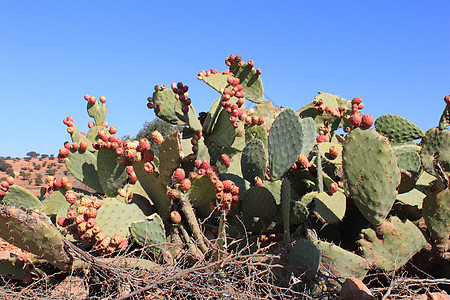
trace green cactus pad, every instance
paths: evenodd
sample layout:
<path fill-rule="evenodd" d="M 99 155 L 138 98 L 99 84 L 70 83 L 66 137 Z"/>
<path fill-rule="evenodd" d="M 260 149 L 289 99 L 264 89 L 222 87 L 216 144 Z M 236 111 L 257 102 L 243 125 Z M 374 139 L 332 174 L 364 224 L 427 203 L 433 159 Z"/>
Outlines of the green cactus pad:
<path fill-rule="evenodd" d="M 160 182 L 159 179 L 160 176 L 158 172 L 149 173 L 145 172 L 144 167 L 144 160 L 139 162 L 134 162 L 133 167 L 139 182 L 151 201 L 155 206 L 158 213 L 164 220 L 168 220 L 170 217 L 169 213 L 170 213 L 171 200 L 167 197 L 166 192 L 166 185 Z"/>
<path fill-rule="evenodd" d="M 183 154 L 181 144 L 181 134 L 177 131 L 172 134 L 173 135 L 168 136 L 160 146 L 159 151 L 159 158 L 160 182 L 169 186 L 171 182 L 171 177 L 175 169 L 179 167 L 182 159 Z"/>
<path fill-rule="evenodd" d="M 207 206 L 214 200 L 216 199 L 216 194 L 215 187 L 206 176 L 198 176 L 198 178 L 191 183 L 191 188 L 187 191 L 187 195 L 191 202 L 194 207 Z"/>
<path fill-rule="evenodd" d="M 293 109 L 286 109 L 276 118 L 269 133 L 268 144 L 270 172 L 273 179 L 278 179 L 291 168 L 291 167 L 297 160 L 299 154 L 308 154 L 311 150 L 315 141 L 315 129 L 313 120 L 310 118 L 300 119 Z"/>
<path fill-rule="evenodd" d="M 202 79 L 205 83 L 214 89 L 219 92 L 219 90 L 228 86 L 227 79 L 229 75 L 220 73 L 214 73 L 216 74 L 212 74 L 209 76 L 203 76 Z"/>
<path fill-rule="evenodd" d="M 87 109 L 88 113 L 91 118 L 94 118 L 96 126 L 97 125 L 101 125 L 105 120 L 107 111 L 107 107 L 104 103 L 100 106 L 98 101 L 96 101 L 93 105 L 89 100 L 87 104 Z"/>
<path fill-rule="evenodd" d="M 116 197 L 118 189 L 123 187 L 125 182 L 127 178 L 126 167 L 117 161 L 117 155 L 114 149 L 101 148 L 98 152 L 97 159 L 98 175 L 99 179 L 102 189 L 106 196 L 111 197 Z"/>
<path fill-rule="evenodd" d="M 241 162 L 242 172 L 244 179 L 251 183 L 254 183 L 254 178 L 257 176 L 264 180 L 264 175 L 266 172 L 266 165 L 267 157 L 266 150 L 262 141 L 258 139 L 253 139 L 247 144 L 242 153 Z"/>
<path fill-rule="evenodd" d="M 75 150 L 71 149 L 69 155 L 66 159 L 65 162 L 66 167 L 71 174 L 78 180 L 99 193 L 104 193 L 102 188 L 98 174 L 97 163 L 97 156 L 89 151 L 82 152 L 79 150 Z"/>
<path fill-rule="evenodd" d="M 55 190 L 52 194 L 47 197 L 43 202 L 43 212 L 48 216 L 52 218 L 55 224 L 59 217 L 65 217 L 67 216 L 67 212 L 71 204 L 66 200 L 65 196 L 61 190 Z"/>
<path fill-rule="evenodd" d="M 431 174 L 434 174 L 433 161 L 435 159 L 439 161 L 446 172 L 450 172 L 450 131 L 446 129 L 441 130 L 435 127 L 428 130 L 422 140 L 420 144 L 422 148 L 420 154 L 424 170 Z"/>
<path fill-rule="evenodd" d="M 243 214 L 248 217 L 260 217 L 261 219 L 269 221 L 274 218 L 277 208 L 275 200 L 271 193 L 266 187 L 255 186 L 245 191 L 244 196 L 242 200 L 243 210 Z"/>
<path fill-rule="evenodd" d="M 423 138 L 424 134 L 423 130 L 416 125 L 410 121 L 402 117 L 396 115 L 390 114 L 385 114 L 376 119 L 375 124 L 376 131 L 388 138 L 390 142 L 403 142 L 412 141 L 416 139 Z"/>
<path fill-rule="evenodd" d="M 318 249 L 314 243 L 309 240 L 305 239 L 299 239 L 295 244 L 290 251 L 288 260 L 290 265 L 298 267 L 300 269 L 299 272 L 295 272 L 296 274 L 300 274 L 304 272 L 310 272 L 314 274 L 318 271 L 321 261 L 321 255 Z"/>
<path fill-rule="evenodd" d="M 281 180 L 271 181 L 267 181 L 267 180 L 263 182 L 265 188 L 267 188 L 271 193 L 274 198 L 277 205 L 280 205 L 281 203 L 281 184 L 282 186 Z"/>
<path fill-rule="evenodd" d="M 230 70 L 234 75 L 234 76 L 240 79 L 240 83 L 242 86 L 245 93 L 245 98 L 255 103 L 261 103 L 264 99 L 264 90 L 262 81 L 260 77 L 254 68 L 249 66 L 245 63 L 241 67 L 236 61 L 230 66 Z"/>
<path fill-rule="evenodd" d="M 309 212 L 307 207 L 303 202 L 299 201 L 291 201 L 290 214 L 290 225 L 298 225 L 304 223 L 307 219 Z"/>
<path fill-rule="evenodd" d="M 91 152 L 95 152 L 96 151 L 93 147 L 92 142 L 97 141 L 95 140 L 99 137 L 95 136 L 93 137 L 95 138 L 94 140 L 90 140 L 88 134 L 86 137 L 83 135 L 81 133 L 75 125 L 72 126 L 73 132 L 71 135 L 71 137 L 72 141 L 78 143 L 78 145 L 79 145 L 81 141 L 85 141 L 88 147 L 87 146 L 87 150 Z M 94 126 L 93 128 L 101 128 L 105 129 L 105 127 L 101 126 Z M 91 132 L 92 129 L 87 133 Z"/>
<path fill-rule="evenodd" d="M 384 270 L 388 272 L 396 270 L 406 264 L 412 256 L 424 247 L 427 243 L 422 233 L 411 221 L 407 220 L 403 223 L 398 217 L 391 217 L 391 220 L 385 220 L 382 224 L 377 227 L 376 232 L 372 229 L 362 229 L 361 238 L 358 242 L 362 248 L 363 256 L 369 263 L 377 268 Z"/>
<path fill-rule="evenodd" d="M 311 102 L 297 111 L 300 117 L 304 118 L 309 117 L 313 118 L 316 129 L 318 131 L 320 127 L 324 125 L 324 121 L 327 121 L 330 125 L 332 131 L 336 130 L 343 126 L 343 118 L 336 118 L 324 112 L 322 115 L 319 115 L 318 111 L 314 109 L 315 103 Z M 331 94 L 319 92 L 319 94 L 315 96 L 315 100 L 322 99 L 325 106 L 329 106 L 337 110 L 340 105 L 350 109 L 351 105 L 348 101 L 337 96 Z M 341 105 L 345 103 L 347 105 Z"/>
<path fill-rule="evenodd" d="M 174 125 L 187 125 L 186 121 L 183 116 L 184 115 L 181 109 L 182 107 L 182 102 L 177 100 L 175 97 L 175 94 L 171 88 L 167 88 L 153 93 L 153 101 L 155 106 L 154 109 L 156 115 L 163 120 L 170 123 Z M 157 108 L 158 104 L 161 104 L 161 109 Z"/>
<path fill-rule="evenodd" d="M 133 222 L 131 225 L 130 230 L 133 237 L 137 242 L 140 245 L 145 247 L 155 245 L 155 247 L 151 247 L 150 251 L 157 253 L 164 248 L 166 241 L 166 236 L 163 222 L 161 218 L 158 214 L 155 213 L 142 220 Z"/>
<path fill-rule="evenodd" d="M 394 152 L 397 158 L 398 166 L 400 168 L 406 170 L 410 172 L 418 173 L 420 171 L 421 167 L 421 161 L 420 156 L 417 152 L 413 151 L 409 152 L 403 151 L 405 152 L 396 152 L 394 147 Z"/>
<path fill-rule="evenodd" d="M 399 169 L 397 165 L 397 160 L 388 139 L 371 130 L 367 130 L 359 128 L 354 128 L 346 137 L 343 147 L 343 168 L 345 181 L 348 187 L 348 191 L 356 205 L 367 220 L 376 225 L 381 224 L 384 220 L 389 212 L 396 198 L 397 194 L 396 188 L 400 183 L 401 178 Z"/>
<path fill-rule="evenodd" d="M 115 198 L 104 198 L 102 206 L 98 210 L 98 214 L 96 218 L 96 225 L 99 225 L 106 236 L 112 237 L 116 235 L 120 235 L 124 237 L 128 236 L 130 227 L 132 222 L 141 220 L 145 218 L 145 216 L 139 206 L 133 203 L 128 204 L 121 201 Z"/>
<path fill-rule="evenodd" d="M 29 214 L 14 206 L 0 206 L 0 237 L 17 247 L 41 257 L 57 268 L 63 270 L 70 270 L 72 259 L 68 255 L 64 249 L 64 238 L 57 228 L 53 225 L 48 217 L 43 213 L 37 210 Z"/>
<path fill-rule="evenodd" d="M 263 116 L 265 117 L 266 125 L 270 127 L 272 126 L 273 122 L 275 119 L 285 108 L 274 106 L 271 101 L 263 101 L 255 106 L 254 109 L 254 114 L 257 116 Z"/>
<path fill-rule="evenodd" d="M 326 192 L 319 193 L 315 195 L 314 199 L 315 203 L 315 210 L 321 217 L 325 222 L 330 224 L 337 223 L 344 217 L 346 209 L 346 197 L 342 192 L 338 191 L 331 195 Z"/>
<path fill-rule="evenodd" d="M 423 202 L 422 214 L 425 220 L 428 229 L 431 233 L 434 239 L 436 239 L 439 243 L 444 244 L 450 244 L 450 190 L 446 189 L 435 194 L 429 192 Z"/>
<path fill-rule="evenodd" d="M 29 269 L 33 270 L 30 262 L 28 268 L 24 263 L 24 262 L 19 259 L 16 254 L 9 251 L 0 251 L 0 277 L 7 279 L 22 281 L 28 283 L 33 279 L 32 273 Z"/>
<path fill-rule="evenodd" d="M 98 125 L 89 129 L 85 138 L 87 138 L 89 141 L 88 145 L 95 142 L 100 138 L 99 133 L 101 131 L 103 131 L 107 135 L 109 136 L 110 135 L 108 130 L 104 127 L 100 125 Z M 88 146 L 88 150 L 92 152 L 96 150 L 94 148 L 90 149 Z M 72 135 L 72 140 L 74 136 L 75 135 Z M 82 137 L 83 137 L 81 134 L 79 135 Z M 79 141 L 74 141 L 77 142 Z"/>
<path fill-rule="evenodd" d="M 43 206 L 40 200 L 30 192 L 24 188 L 15 184 L 10 186 L 6 194 L 3 198 L 3 200 L 0 196 L 0 202 L 3 204 L 15 206 L 21 209 L 28 210 L 36 210 L 34 209 L 42 210 Z"/>
<path fill-rule="evenodd" d="M 268 147 L 268 133 L 264 126 L 260 125 L 251 125 L 245 129 L 245 139 L 246 143 L 250 142 L 250 140 L 255 139 L 260 139 L 263 143 L 265 147 Z"/>
<path fill-rule="evenodd" d="M 221 147 L 230 147 L 233 143 L 235 139 L 236 135 L 236 130 L 233 126 L 229 119 L 231 115 L 226 110 L 222 109 L 218 116 L 216 121 L 214 122 L 214 126 L 212 131 L 210 135 L 208 136 L 208 140 L 215 145 Z"/>
<path fill-rule="evenodd" d="M 313 242 L 318 249 L 321 254 L 321 262 L 325 268 L 327 270 L 333 275 L 342 278 L 355 277 L 359 279 L 363 279 L 367 273 L 369 266 L 365 259 L 358 255 L 344 249 L 334 244 L 323 241 L 318 240 Z"/>
<path fill-rule="evenodd" d="M 322 156 L 322 157 L 326 162 L 339 165 L 342 164 L 342 150 L 343 148 L 341 144 L 337 142 L 322 142 L 317 144 L 318 147 Z M 334 147 L 337 151 L 338 152 L 338 156 L 336 157 L 332 157 L 329 152 L 330 147 Z"/>
<path fill-rule="evenodd" d="M 448 105 L 447 104 L 441 116 L 439 123 L 439 129 L 444 129 L 450 125 L 450 106 Z"/>

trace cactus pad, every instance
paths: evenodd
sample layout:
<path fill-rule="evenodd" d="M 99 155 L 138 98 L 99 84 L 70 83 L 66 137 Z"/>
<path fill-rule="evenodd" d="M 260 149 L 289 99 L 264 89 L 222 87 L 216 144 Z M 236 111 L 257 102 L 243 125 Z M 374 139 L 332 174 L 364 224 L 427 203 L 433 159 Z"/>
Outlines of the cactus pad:
<path fill-rule="evenodd" d="M 393 217 L 389 220 L 386 220 L 374 230 L 372 229 L 362 229 L 362 237 L 358 242 L 362 248 L 363 256 L 368 262 L 376 267 L 389 272 L 398 269 L 407 263 L 410 258 L 427 244 L 426 240 L 421 232 L 411 221 L 407 220 L 403 223 L 398 217 Z"/>
<path fill-rule="evenodd" d="M 343 147 L 343 163 L 344 177 L 348 187 L 348 191 L 356 205 L 367 220 L 376 225 L 381 224 L 384 220 L 389 212 L 396 198 L 397 194 L 396 188 L 400 183 L 401 178 L 399 169 L 397 165 L 397 160 L 388 139 L 371 130 L 367 130 L 359 128 L 354 128 L 346 137 Z"/>
<path fill-rule="evenodd" d="M 275 216 L 277 208 L 275 200 L 271 193 L 268 189 L 264 187 L 255 186 L 245 191 L 245 193 L 242 201 L 243 209 L 243 214 L 248 217 L 260 217 L 261 219 L 269 221 Z"/>
<path fill-rule="evenodd" d="M 422 148 L 420 154 L 422 162 L 424 168 L 428 173 L 432 174 L 434 173 L 433 162 L 434 158 L 439 161 L 446 172 L 450 172 L 450 131 L 446 129 L 441 130 L 435 127 L 428 130 L 425 135 L 420 144 Z"/>
<path fill-rule="evenodd" d="M 240 67 L 238 62 L 234 62 L 230 67 L 230 71 L 234 74 L 234 76 L 240 79 L 240 83 L 242 86 L 245 93 L 245 98 L 255 103 L 261 103 L 264 99 L 264 90 L 262 81 L 256 70 L 252 67 L 245 63 Z"/>
<path fill-rule="evenodd" d="M 136 221 L 131 224 L 130 230 L 133 237 L 139 245 L 144 246 L 149 246 L 156 245 L 157 252 L 163 248 L 166 241 L 165 231 L 163 222 L 161 218 L 158 214 L 155 213 L 140 221 Z M 153 247 L 150 251 L 154 251 Z"/>
<path fill-rule="evenodd" d="M 248 142 L 242 153 L 241 162 L 242 172 L 244 179 L 251 183 L 254 183 L 254 178 L 257 176 L 264 180 L 264 175 L 266 171 L 266 165 L 267 157 L 266 150 L 262 141 L 258 139 L 254 139 Z"/>
<path fill-rule="evenodd" d="M 416 139 L 423 138 L 424 134 L 423 130 L 416 125 L 410 121 L 402 117 L 396 115 L 390 114 L 385 114 L 376 119 L 375 124 L 376 131 L 388 138 L 391 143 L 398 142 L 403 142 L 412 141 Z"/>
<path fill-rule="evenodd" d="M 352 277 L 363 279 L 367 272 L 369 268 L 369 266 L 365 259 L 362 257 L 344 249 L 334 244 L 323 241 L 318 240 L 313 242 L 318 249 L 321 254 L 322 259 L 321 262 L 324 266 L 332 275 L 343 278 Z"/>
<path fill-rule="evenodd" d="M 423 202 L 422 214 L 425 220 L 427 227 L 431 233 L 433 238 L 437 240 L 441 244 L 450 246 L 450 190 L 446 189 L 435 194 L 429 192 L 427 196 Z M 450 249 L 446 249 L 446 251 L 450 250 Z"/>
<path fill-rule="evenodd" d="M 342 192 L 338 191 L 331 195 L 326 192 L 319 193 L 315 195 L 314 199 L 315 205 L 315 210 L 325 222 L 331 224 L 339 222 L 344 217 L 346 209 L 346 197 Z"/>
<path fill-rule="evenodd" d="M 311 150 L 315 141 L 315 129 L 313 120 L 310 118 L 300 119 L 293 109 L 286 109 L 276 118 L 269 133 L 268 145 L 270 171 L 273 179 L 279 179 L 284 173 L 288 171 L 297 159 L 299 154 L 308 154 Z"/>
<path fill-rule="evenodd" d="M 34 209 L 42 210 L 43 206 L 40 200 L 30 192 L 22 187 L 17 185 L 13 185 L 9 187 L 9 188 L 6 194 L 3 198 L 3 200 L 0 196 L 0 202 L 7 205 L 11 205 L 26 210 L 36 210 Z"/>
<path fill-rule="evenodd" d="M 45 259 L 54 266 L 62 270 L 69 270 L 71 266 L 72 260 L 68 255 L 64 249 L 63 236 L 46 215 L 37 210 L 29 214 L 13 206 L 0 206 L 0 227 L 1 237 L 10 243 L 22 249 Z"/>
<path fill-rule="evenodd" d="M 299 272 L 300 274 L 304 272 L 311 272 L 315 274 L 318 270 L 321 262 L 321 255 L 318 249 L 314 243 L 309 240 L 305 239 L 299 239 L 296 243 L 292 248 L 289 254 L 289 259 L 288 257 L 289 264 L 295 266 L 299 268 L 301 272 Z"/>

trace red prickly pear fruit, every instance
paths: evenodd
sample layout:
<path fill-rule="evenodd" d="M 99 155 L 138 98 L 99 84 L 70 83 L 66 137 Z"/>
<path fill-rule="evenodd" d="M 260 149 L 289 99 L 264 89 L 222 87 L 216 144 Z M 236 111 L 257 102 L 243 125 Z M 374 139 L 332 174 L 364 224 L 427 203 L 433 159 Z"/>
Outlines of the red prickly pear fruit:
<path fill-rule="evenodd" d="M 229 119 L 231 123 L 235 123 L 236 121 L 236 117 L 232 116 L 229 118 Z"/>
<path fill-rule="evenodd" d="M 206 170 L 204 169 L 199 169 L 198 171 L 198 175 L 205 175 L 206 174 Z"/>
<path fill-rule="evenodd" d="M 14 178 L 12 176 L 8 176 L 6 179 L 6 181 L 10 186 L 14 184 Z"/>
<path fill-rule="evenodd" d="M 238 122 L 234 122 L 233 125 L 234 128 L 237 128 L 239 126 Z"/>
<path fill-rule="evenodd" d="M 62 227 L 67 227 L 70 223 L 69 219 L 65 217 L 61 217 L 57 220 L 57 224 Z"/>
<path fill-rule="evenodd" d="M 0 184 L 3 188 L 8 189 L 9 188 L 9 184 L 5 181 L 2 181 Z"/>
<path fill-rule="evenodd" d="M 332 158 L 336 158 L 337 157 L 339 153 L 337 149 L 333 146 L 332 145 L 329 149 L 329 153 Z"/>
<path fill-rule="evenodd" d="M 77 216 L 77 212 L 74 210 L 68 210 L 67 214 L 67 218 L 71 220 L 75 219 Z"/>
<path fill-rule="evenodd" d="M 84 98 L 87 102 L 88 101 L 90 100 L 90 95 L 86 94 L 85 93 Z"/>
<path fill-rule="evenodd" d="M 260 68 L 257 68 L 256 71 L 256 75 L 258 75 L 258 76 L 262 74 L 260 73 L 262 73 Z"/>
<path fill-rule="evenodd" d="M 59 151 L 59 154 L 64 157 L 68 155 L 69 153 L 69 149 L 65 148 L 61 148 Z"/>
<path fill-rule="evenodd" d="M 101 227 L 99 225 L 95 225 L 92 229 L 92 233 L 96 235 L 97 234 L 101 232 Z"/>
<path fill-rule="evenodd" d="M 121 156 L 123 154 L 124 150 L 123 148 L 117 148 L 116 151 L 116 155 Z"/>
<path fill-rule="evenodd" d="M 351 103 L 354 104 L 358 104 L 358 105 L 362 102 L 362 98 L 360 97 L 356 97 L 352 99 Z"/>
<path fill-rule="evenodd" d="M 92 206 L 92 202 L 90 198 L 86 197 L 83 197 L 80 201 L 81 206 L 87 207 L 91 207 Z"/>
<path fill-rule="evenodd" d="M 70 150 L 71 149 L 71 145 L 67 140 L 64 144 L 64 148 L 66 148 Z"/>
<path fill-rule="evenodd" d="M 240 97 L 237 102 L 237 104 L 240 108 L 245 102 L 245 101 L 244 97 Z"/>
<path fill-rule="evenodd" d="M 181 182 L 185 177 L 185 173 L 184 169 L 180 168 L 178 168 L 173 172 L 173 176 L 172 177 L 175 182 L 180 183 L 181 183 Z"/>
<path fill-rule="evenodd" d="M 189 112 L 189 106 L 182 106 L 182 112 L 185 114 Z"/>
<path fill-rule="evenodd" d="M 106 101 L 106 100 L 105 96 L 100 96 L 99 101 L 100 99 L 100 102 L 104 104 Z"/>
<path fill-rule="evenodd" d="M 168 197 L 172 200 L 177 199 L 179 198 L 179 194 L 178 190 L 174 189 L 171 189 L 168 193 Z"/>
<path fill-rule="evenodd" d="M 360 103 L 358 106 L 359 111 L 360 110 L 363 109 L 365 105 L 363 104 L 365 103 Z"/>
<path fill-rule="evenodd" d="M 62 176 L 61 183 L 64 188 L 65 187 L 66 187 L 69 182 L 68 178 L 64 176 L 63 178 Z"/>
<path fill-rule="evenodd" d="M 224 180 L 226 181 L 222 181 L 223 187 L 225 190 L 229 191 L 233 188 L 234 184 L 234 182 L 230 180 Z"/>
<path fill-rule="evenodd" d="M 79 146 L 79 150 L 82 152 L 86 151 L 88 147 L 88 146 L 86 141 L 81 141 Z"/>
<path fill-rule="evenodd" d="M 185 192 L 189 190 L 191 187 L 191 182 L 190 180 L 186 178 L 181 181 L 180 186 L 181 191 Z"/>
<path fill-rule="evenodd" d="M 69 134 L 73 134 L 74 130 L 74 128 L 73 127 L 69 127 L 68 126 L 67 131 Z"/>
<path fill-rule="evenodd" d="M 90 218 L 96 218 L 96 217 L 98 213 L 97 209 L 93 207 L 89 207 L 88 210 L 88 211 L 86 215 Z"/>
<path fill-rule="evenodd" d="M 110 134 L 116 134 L 117 132 L 117 128 L 115 126 L 111 126 L 109 130 Z"/>
<path fill-rule="evenodd" d="M 181 216 L 178 211 L 172 211 L 170 214 L 171 221 L 175 224 L 179 224 L 181 221 Z"/>
<path fill-rule="evenodd" d="M 234 83 L 234 77 L 232 76 L 228 76 L 227 78 L 227 82 L 229 85 L 233 85 Z"/>
<path fill-rule="evenodd" d="M 120 245 L 120 244 L 123 240 L 124 238 L 123 237 L 119 235 L 116 235 L 112 238 L 111 239 L 110 244 L 114 246 L 116 246 Z"/>
<path fill-rule="evenodd" d="M 198 136 L 199 140 L 202 136 L 202 131 L 201 130 L 197 130 L 196 132 L 196 136 Z"/>
<path fill-rule="evenodd" d="M 193 181 L 197 179 L 198 175 L 196 172 L 190 172 L 189 177 L 190 180 Z"/>
<path fill-rule="evenodd" d="M 103 200 L 98 198 L 96 198 L 96 199 L 92 201 L 92 207 L 96 209 L 100 208 L 103 203 Z"/>
<path fill-rule="evenodd" d="M 6 195 L 6 191 L 2 189 L 0 189 L 0 197 L 2 197 Z"/>
<path fill-rule="evenodd" d="M 366 115 L 363 115 L 362 117 L 362 121 L 361 126 L 365 128 L 370 128 L 373 124 L 374 123 L 373 116 L 370 114 Z"/>
<path fill-rule="evenodd" d="M 150 149 L 143 152 L 143 158 L 146 162 L 150 162 L 154 160 L 155 156 L 154 151 L 153 151 Z"/>
<path fill-rule="evenodd" d="M 155 107 L 154 104 L 149 102 L 148 104 L 147 102 L 147 106 L 149 109 L 153 109 Z"/>
<path fill-rule="evenodd" d="M 331 194 L 333 194 L 338 191 L 339 186 L 338 185 L 336 182 L 334 182 L 330 184 L 328 188 L 328 192 Z"/>
<path fill-rule="evenodd" d="M 362 117 L 358 114 L 353 114 L 352 116 L 351 114 L 350 120 L 349 120 L 352 126 L 353 127 L 357 127 L 361 126 L 362 121 Z"/>
<path fill-rule="evenodd" d="M 448 96 L 447 94 L 444 98 L 445 103 L 448 105 L 450 105 L 450 93 Z"/>
<path fill-rule="evenodd" d="M 200 169 L 202 165 L 202 161 L 199 159 L 195 161 L 195 167 L 198 169 Z"/>
<path fill-rule="evenodd" d="M 78 143 L 74 142 L 73 142 L 71 146 L 71 148 L 75 150 L 76 152 L 79 148 L 79 147 Z"/>
<path fill-rule="evenodd" d="M 298 157 L 297 161 L 302 168 L 307 169 L 309 166 L 309 162 L 307 156 L 303 154 L 300 154 Z"/>
<path fill-rule="evenodd" d="M 177 84 L 177 88 L 179 89 L 183 89 L 183 85 L 182 82 L 178 82 Z"/>
<path fill-rule="evenodd" d="M 93 104 L 97 103 L 96 102 L 96 98 L 93 96 L 92 95 L 89 99 L 89 101 Z"/>
<path fill-rule="evenodd" d="M 94 218 L 89 218 L 87 222 L 86 221 L 86 225 L 89 229 L 90 228 L 94 227 L 96 223 L 96 219 Z"/>
<path fill-rule="evenodd" d="M 230 159 L 227 154 L 222 154 L 221 157 L 222 162 L 228 167 L 230 167 Z"/>
<path fill-rule="evenodd" d="M 249 66 L 253 68 L 254 66 L 254 61 L 253 60 L 249 60 L 247 64 Z"/>
<path fill-rule="evenodd" d="M 62 184 L 60 179 L 55 179 L 53 183 L 53 186 L 56 188 L 60 188 Z"/>
<path fill-rule="evenodd" d="M 329 140 L 327 136 L 323 135 L 319 135 L 318 137 L 317 135 L 316 142 L 318 143 L 325 142 L 329 142 Z"/>
<path fill-rule="evenodd" d="M 139 144 L 138 148 L 140 152 L 144 152 L 148 150 L 150 150 L 151 146 L 151 145 L 148 139 L 144 138 L 143 138 L 139 141 Z"/>
<path fill-rule="evenodd" d="M 107 121 L 103 121 L 105 122 L 102 122 L 102 126 L 106 128 L 109 127 L 109 123 Z"/>
<path fill-rule="evenodd" d="M 153 131 L 151 135 L 152 135 L 152 138 L 155 143 L 159 145 L 164 141 L 164 139 L 161 133 L 155 130 L 156 131 Z"/>
<path fill-rule="evenodd" d="M 90 128 L 93 128 L 95 125 L 91 120 L 88 124 L 89 129 Z"/>
<path fill-rule="evenodd" d="M 201 168 L 205 170 L 209 169 L 210 167 L 210 162 L 206 160 L 203 160 L 201 164 Z"/>
<path fill-rule="evenodd" d="M 129 176 L 129 180 L 131 183 L 135 183 L 139 180 L 138 179 L 135 173 L 131 174 Z"/>
<path fill-rule="evenodd" d="M 162 106 L 162 104 L 161 103 L 157 103 L 155 107 L 158 111 L 161 110 Z"/>
<path fill-rule="evenodd" d="M 88 213 L 89 212 L 89 208 L 85 206 L 78 206 L 77 209 L 77 213 L 80 215 L 84 215 Z"/>
<path fill-rule="evenodd" d="M 145 172 L 150 174 L 154 172 L 154 167 L 152 163 L 151 162 L 147 162 L 145 163 L 144 164 L 144 170 Z"/>

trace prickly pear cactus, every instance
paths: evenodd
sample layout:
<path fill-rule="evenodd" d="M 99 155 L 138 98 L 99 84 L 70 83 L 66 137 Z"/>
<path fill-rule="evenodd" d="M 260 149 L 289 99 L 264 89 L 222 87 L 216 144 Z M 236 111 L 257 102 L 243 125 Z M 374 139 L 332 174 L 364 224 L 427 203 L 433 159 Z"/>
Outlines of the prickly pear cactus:
<path fill-rule="evenodd" d="M 376 119 L 375 124 L 376 131 L 382 135 L 388 138 L 391 143 L 401 143 L 418 139 L 423 137 L 425 133 L 416 125 L 410 121 L 400 116 L 389 114 L 385 114 Z"/>
<path fill-rule="evenodd" d="M 396 158 L 388 139 L 372 130 L 355 128 L 346 137 L 343 147 L 343 169 L 348 191 L 354 202 L 366 219 L 375 225 L 381 224 L 389 213 L 397 195 L 397 187 L 400 183 L 401 178 Z"/>
<path fill-rule="evenodd" d="M 362 246 L 363 257 L 371 264 L 375 267 L 388 271 L 393 271 L 401 267 L 408 262 L 410 258 L 427 244 L 426 240 L 421 232 L 411 221 L 407 220 L 403 223 L 398 217 L 391 217 L 391 220 L 386 220 L 375 229 L 364 229 L 361 234 L 361 239 L 357 242 Z"/>

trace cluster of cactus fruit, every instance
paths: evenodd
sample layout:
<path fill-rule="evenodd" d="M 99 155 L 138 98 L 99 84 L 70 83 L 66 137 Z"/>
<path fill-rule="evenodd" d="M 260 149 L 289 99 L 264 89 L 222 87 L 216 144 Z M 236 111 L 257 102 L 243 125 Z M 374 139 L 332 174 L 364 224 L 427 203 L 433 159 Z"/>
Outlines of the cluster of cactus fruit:
<path fill-rule="evenodd" d="M 145 138 L 136 141 L 116 139 L 117 128 L 106 123 L 106 97 L 100 97 L 101 106 L 94 96 L 85 95 L 88 113 L 93 119 L 87 133 L 80 132 L 70 116 L 63 120 L 73 141 L 65 143 L 58 156 L 72 175 L 88 187 L 89 191 L 75 190 L 63 179 L 48 178 L 49 195 L 42 203 L 30 193 L 13 185 L 11 178 L 0 184 L 0 228 L 14 228 L 0 231 L 0 237 L 33 254 L 49 259 L 50 263 L 66 271 L 73 261 L 61 248 L 61 240 L 81 241 L 86 249 L 93 249 L 104 255 L 126 250 L 131 243 L 149 247 L 154 254 L 162 254 L 165 260 L 174 263 L 184 252 L 200 258 L 212 251 L 233 251 L 232 247 L 245 247 L 243 243 L 226 243 L 247 234 L 249 244 L 281 242 L 292 246 L 284 260 L 301 271 L 318 272 L 320 265 L 337 277 L 364 277 L 369 269 L 395 270 L 403 266 L 420 250 L 427 249 L 436 254 L 440 264 L 450 266 L 450 198 L 448 174 L 450 170 L 450 131 L 446 128 L 450 123 L 450 96 L 445 97 L 446 107 L 438 126 L 425 132 L 409 121 L 397 115 L 383 115 L 374 122 L 372 115 L 360 113 L 364 106 L 359 96 L 350 101 L 334 95 L 320 92 L 313 101 L 298 110 L 276 107 L 265 100 L 260 69 L 255 69 L 253 61 L 244 62 L 241 56 L 230 55 L 225 61 L 228 68 L 221 72 L 214 69 L 199 72 L 198 78 L 220 93 L 209 112 L 196 113 L 186 85 L 180 82 L 171 84 L 171 88 L 157 86 L 147 105 L 160 119 L 184 129 L 165 138 L 157 130 L 151 134 L 151 141 Z M 20 241 L 25 224 L 14 217 L 12 210 L 16 210 L 46 225 L 32 235 L 43 234 L 31 245 Z M 160 146 L 158 156 L 150 148 L 151 142 Z M 216 238 L 208 241 L 204 231 L 209 231 Z M 46 247 L 39 243 L 55 243 Z M 336 133 L 342 127 L 344 134 Z"/>

